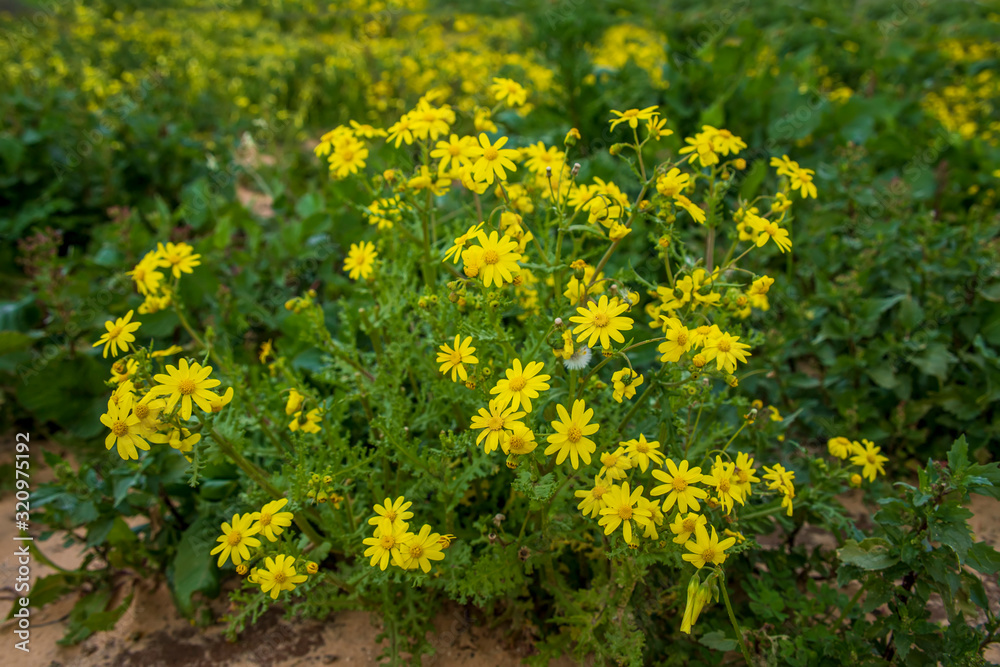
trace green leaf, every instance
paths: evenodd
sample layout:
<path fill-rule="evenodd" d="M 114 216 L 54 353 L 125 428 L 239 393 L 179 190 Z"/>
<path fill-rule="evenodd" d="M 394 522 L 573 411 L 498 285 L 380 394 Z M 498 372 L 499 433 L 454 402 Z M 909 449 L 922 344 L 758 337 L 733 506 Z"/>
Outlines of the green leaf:
<path fill-rule="evenodd" d="M 0 355 L 8 354 L 22 350 L 30 347 L 32 338 L 27 334 L 17 331 L 0 331 Z"/>
<path fill-rule="evenodd" d="M 948 462 L 953 477 L 964 471 L 969 466 L 968 451 L 968 446 L 964 434 L 955 440 L 948 454 Z"/>
<path fill-rule="evenodd" d="M 107 605 L 111 597 L 111 590 L 99 589 L 79 599 L 70 613 L 67 625 L 66 634 L 57 642 L 61 645 L 71 645 L 81 642 L 92 634 L 93 630 L 87 626 L 87 621 L 90 617 L 105 611 Z"/>
<path fill-rule="evenodd" d="M 739 195 L 741 199 L 749 201 L 753 199 L 767 174 L 767 166 L 765 160 L 758 160 L 752 166 L 746 176 L 741 186 Z"/>
<path fill-rule="evenodd" d="M 705 634 L 699 639 L 699 643 L 714 650 L 723 651 L 732 651 L 736 649 L 738 645 L 736 639 L 726 637 L 724 632 L 720 630 L 716 630 Z"/>
<path fill-rule="evenodd" d="M 949 366 L 957 360 L 957 357 L 948 350 L 947 346 L 940 342 L 936 342 L 928 345 L 921 355 L 911 358 L 912 363 L 925 373 L 933 376 L 943 381 L 947 376 Z"/>
<path fill-rule="evenodd" d="M 217 594 L 219 586 L 219 571 L 216 565 L 216 557 L 210 554 L 213 543 L 213 536 L 218 530 L 208 522 L 199 519 L 186 530 L 178 546 L 176 555 L 171 565 L 172 575 L 172 590 L 179 609 L 186 616 L 192 616 L 194 609 L 192 598 L 197 591 L 210 596 Z"/>
<path fill-rule="evenodd" d="M 970 566 L 979 572 L 986 575 L 993 575 L 1000 572 L 1000 554 L 990 545 L 983 542 L 979 542 L 971 546 L 968 551 L 967 562 Z"/>
<path fill-rule="evenodd" d="M 930 538 L 952 549 L 958 555 L 960 563 L 964 564 L 968 550 L 973 545 L 973 536 L 966 520 L 973 516 L 972 512 L 953 501 L 937 508 L 933 516 L 929 518 L 928 531 Z"/>
<path fill-rule="evenodd" d="M 113 609 L 92 614 L 83 621 L 84 626 L 88 629 L 94 632 L 107 631 L 111 630 L 128 609 L 132 602 L 134 596 L 134 592 L 129 594 L 121 604 Z"/>
<path fill-rule="evenodd" d="M 897 563 L 899 559 L 889 553 L 890 543 L 886 540 L 879 538 L 868 538 L 859 543 L 852 539 L 847 540 L 842 548 L 837 551 L 839 559 L 843 562 L 867 570 L 879 570 L 887 568 Z"/>

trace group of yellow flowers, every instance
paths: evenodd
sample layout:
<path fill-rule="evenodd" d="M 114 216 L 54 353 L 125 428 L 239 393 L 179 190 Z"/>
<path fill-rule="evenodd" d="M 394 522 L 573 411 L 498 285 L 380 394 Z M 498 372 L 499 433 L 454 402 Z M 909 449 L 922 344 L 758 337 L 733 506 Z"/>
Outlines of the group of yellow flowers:
<path fill-rule="evenodd" d="M 233 515 L 231 523 L 223 522 L 221 526 L 223 534 L 216 539 L 220 543 L 211 551 L 211 555 L 219 554 L 217 565 L 221 568 L 228 559 L 235 565 L 239 574 L 246 575 L 250 583 L 259 584 L 263 593 L 269 594 L 272 599 L 277 599 L 281 591 L 290 591 L 307 580 L 307 575 L 297 573 L 295 568 L 297 560 L 294 556 L 282 554 L 264 557 L 263 566 L 250 568 L 247 564 L 255 559 L 250 550 L 261 547 L 261 540 L 256 536 L 261 535 L 273 543 L 292 524 L 294 516 L 291 512 L 281 511 L 288 502 L 286 497 L 266 503 L 259 511 Z M 318 572 L 318 564 L 310 561 L 305 563 L 306 573 L 311 574 Z"/>
<path fill-rule="evenodd" d="M 861 442 L 852 441 L 845 437 L 839 436 L 828 440 L 828 450 L 831 455 L 843 460 L 850 458 L 851 464 L 862 468 L 862 472 L 853 474 L 850 481 L 853 486 L 860 486 L 863 477 L 875 482 L 877 474 L 885 475 L 884 464 L 889 459 L 880 454 L 881 448 L 864 438 Z"/>
<path fill-rule="evenodd" d="M 424 524 L 417 533 L 410 532 L 407 520 L 414 516 L 409 509 L 413 503 L 400 496 L 394 500 L 387 497 L 382 505 L 376 503 L 373 508 L 376 515 L 367 522 L 375 527 L 372 537 L 365 538 L 363 542 L 368 547 L 363 556 L 371 558 L 370 564 L 384 571 L 390 563 L 404 570 L 420 569 L 425 573 L 429 573 L 432 566 L 431 561 L 442 561 L 445 556 L 443 552 L 455 537 L 432 532 L 431 525 Z"/>

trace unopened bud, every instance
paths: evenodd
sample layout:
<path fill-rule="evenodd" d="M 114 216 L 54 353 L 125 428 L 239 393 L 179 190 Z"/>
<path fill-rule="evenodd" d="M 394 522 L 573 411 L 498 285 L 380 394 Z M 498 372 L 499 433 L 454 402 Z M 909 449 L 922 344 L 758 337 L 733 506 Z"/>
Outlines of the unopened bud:
<path fill-rule="evenodd" d="M 573 168 L 572 166 L 571 174 L 574 178 L 577 176 L 581 168 L 581 167 L 580 163 L 574 163 Z"/>

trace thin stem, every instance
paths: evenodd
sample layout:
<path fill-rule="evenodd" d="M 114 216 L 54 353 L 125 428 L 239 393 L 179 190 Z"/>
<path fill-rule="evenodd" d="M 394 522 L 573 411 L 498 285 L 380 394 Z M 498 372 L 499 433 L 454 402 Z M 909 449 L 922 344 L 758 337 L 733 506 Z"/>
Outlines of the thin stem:
<path fill-rule="evenodd" d="M 743 634 L 737 621 L 730 602 L 726 586 L 726 581 L 724 572 L 721 567 L 718 570 L 720 577 L 720 587 L 730 620 L 732 624 L 744 658 L 748 667 L 752 667 L 752 663 L 749 652 L 744 641 Z"/>

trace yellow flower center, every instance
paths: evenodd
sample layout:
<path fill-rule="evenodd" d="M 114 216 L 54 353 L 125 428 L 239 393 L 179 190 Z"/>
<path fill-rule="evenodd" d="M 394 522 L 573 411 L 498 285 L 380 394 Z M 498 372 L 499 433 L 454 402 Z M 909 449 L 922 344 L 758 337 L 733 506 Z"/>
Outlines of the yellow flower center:
<path fill-rule="evenodd" d="M 614 454 L 606 454 L 601 457 L 603 467 L 612 468 L 616 467 L 618 460 L 618 456 Z"/>
<path fill-rule="evenodd" d="M 178 388 L 181 394 L 186 395 L 190 395 L 194 393 L 197 388 L 196 383 L 191 378 L 186 378 L 181 380 L 178 384 Z"/>
<path fill-rule="evenodd" d="M 108 334 L 108 339 L 114 339 L 121 335 L 124 327 L 117 325 L 112 328 L 112 329 Z"/>
<path fill-rule="evenodd" d="M 462 152 L 462 146 L 459 144 L 453 144 L 448 146 L 448 151 L 451 157 L 457 157 L 461 156 Z"/>
<path fill-rule="evenodd" d="M 749 479 L 750 475 L 748 471 L 740 468 L 736 468 L 735 473 L 736 477 L 738 478 L 741 483 L 747 483 Z"/>
<path fill-rule="evenodd" d="M 626 521 L 631 519 L 633 515 L 633 511 L 632 507 L 627 505 L 622 505 L 618 510 L 618 515 L 621 519 Z"/>
<path fill-rule="evenodd" d="M 395 522 L 398 516 L 397 512 L 389 508 L 384 515 L 387 520 L 391 523 Z"/>
<path fill-rule="evenodd" d="M 280 585 L 285 583 L 287 579 L 286 574 L 282 571 L 274 573 L 273 578 L 275 582 Z"/>
<path fill-rule="evenodd" d="M 518 453 L 524 446 L 524 441 L 522 437 L 512 435 L 509 440 L 509 449 L 513 452 Z"/>
<path fill-rule="evenodd" d="M 343 161 L 347 162 L 351 162 L 354 157 L 354 152 L 352 149 L 346 148 L 341 150 L 341 157 Z"/>
<path fill-rule="evenodd" d="M 497 160 L 499 156 L 499 152 L 496 148 L 490 147 L 483 150 L 483 156 L 486 160 L 491 162 Z"/>
<path fill-rule="evenodd" d="M 261 513 L 259 521 L 260 525 L 264 527 L 269 526 L 272 519 L 272 515 L 268 513 Z"/>
<path fill-rule="evenodd" d="M 511 392 L 518 392 L 522 390 L 526 385 L 526 381 L 523 376 L 519 376 L 509 381 L 508 386 Z"/>
<path fill-rule="evenodd" d="M 688 334 L 685 332 L 679 332 L 676 339 L 676 343 L 681 346 L 686 345 L 688 341 Z"/>
<path fill-rule="evenodd" d="M 728 478 L 724 478 L 718 482 L 718 491 L 724 493 L 729 492 L 730 488 L 730 482 Z"/>
<path fill-rule="evenodd" d="M 764 232 L 770 236 L 774 236 L 778 233 L 779 229 L 777 225 L 773 223 L 768 223 L 764 228 Z"/>
<path fill-rule="evenodd" d="M 238 531 L 231 531 L 227 537 L 227 544 L 233 547 L 241 543 L 242 538 L 242 534 Z"/>
<path fill-rule="evenodd" d="M 603 486 L 596 486 L 592 491 L 592 495 L 595 499 L 599 499 L 607 492 L 607 488 Z"/>
<path fill-rule="evenodd" d="M 111 429 L 115 436 L 121 437 L 129 433 L 129 427 L 125 421 L 120 420 L 113 423 Z"/>
<path fill-rule="evenodd" d="M 415 559 L 419 558 L 423 555 L 423 550 L 421 546 L 417 545 L 410 546 L 410 556 Z"/>
<path fill-rule="evenodd" d="M 673 478 L 672 482 L 672 486 L 675 491 L 680 492 L 684 491 L 687 488 L 688 484 L 684 478 L 678 476 Z"/>
<path fill-rule="evenodd" d="M 608 325 L 610 320 L 607 314 L 603 313 L 597 313 L 594 317 L 593 323 L 597 327 L 602 328 Z"/>
<path fill-rule="evenodd" d="M 396 545 L 396 541 L 393 535 L 389 534 L 383 534 L 379 539 L 379 545 L 382 549 L 389 550 L 393 549 Z"/>
<path fill-rule="evenodd" d="M 491 249 L 484 252 L 483 257 L 483 261 L 485 264 L 492 265 L 498 263 L 500 258 L 498 252 L 495 250 Z"/>
<path fill-rule="evenodd" d="M 709 548 L 702 552 L 702 560 L 706 563 L 714 563 L 716 556 L 715 550 Z"/>
<path fill-rule="evenodd" d="M 489 420 L 488 424 L 488 428 L 492 431 L 498 431 L 502 429 L 504 425 L 504 418 L 499 416 L 492 416 Z"/>
<path fill-rule="evenodd" d="M 866 455 L 866 459 L 869 464 L 875 464 L 876 462 L 876 455 L 873 453 L 869 453 Z"/>
<path fill-rule="evenodd" d="M 582 432 L 580 428 L 575 425 L 571 425 L 568 430 L 566 436 L 568 441 L 572 443 L 576 443 L 580 440 L 582 436 Z"/>
<path fill-rule="evenodd" d="M 682 523 L 683 532 L 692 533 L 696 530 L 696 520 L 692 519 L 685 519 Z"/>
<path fill-rule="evenodd" d="M 644 454 L 648 453 L 650 450 L 649 444 L 644 442 L 640 442 L 635 445 L 635 451 L 639 453 Z"/>
<path fill-rule="evenodd" d="M 450 361 L 452 365 L 457 365 L 462 363 L 462 355 L 460 351 L 456 349 L 451 353 L 450 357 Z"/>
<path fill-rule="evenodd" d="M 717 344 L 717 347 L 720 352 L 729 352 L 731 348 L 731 344 L 729 340 L 725 339 L 721 339 Z"/>

